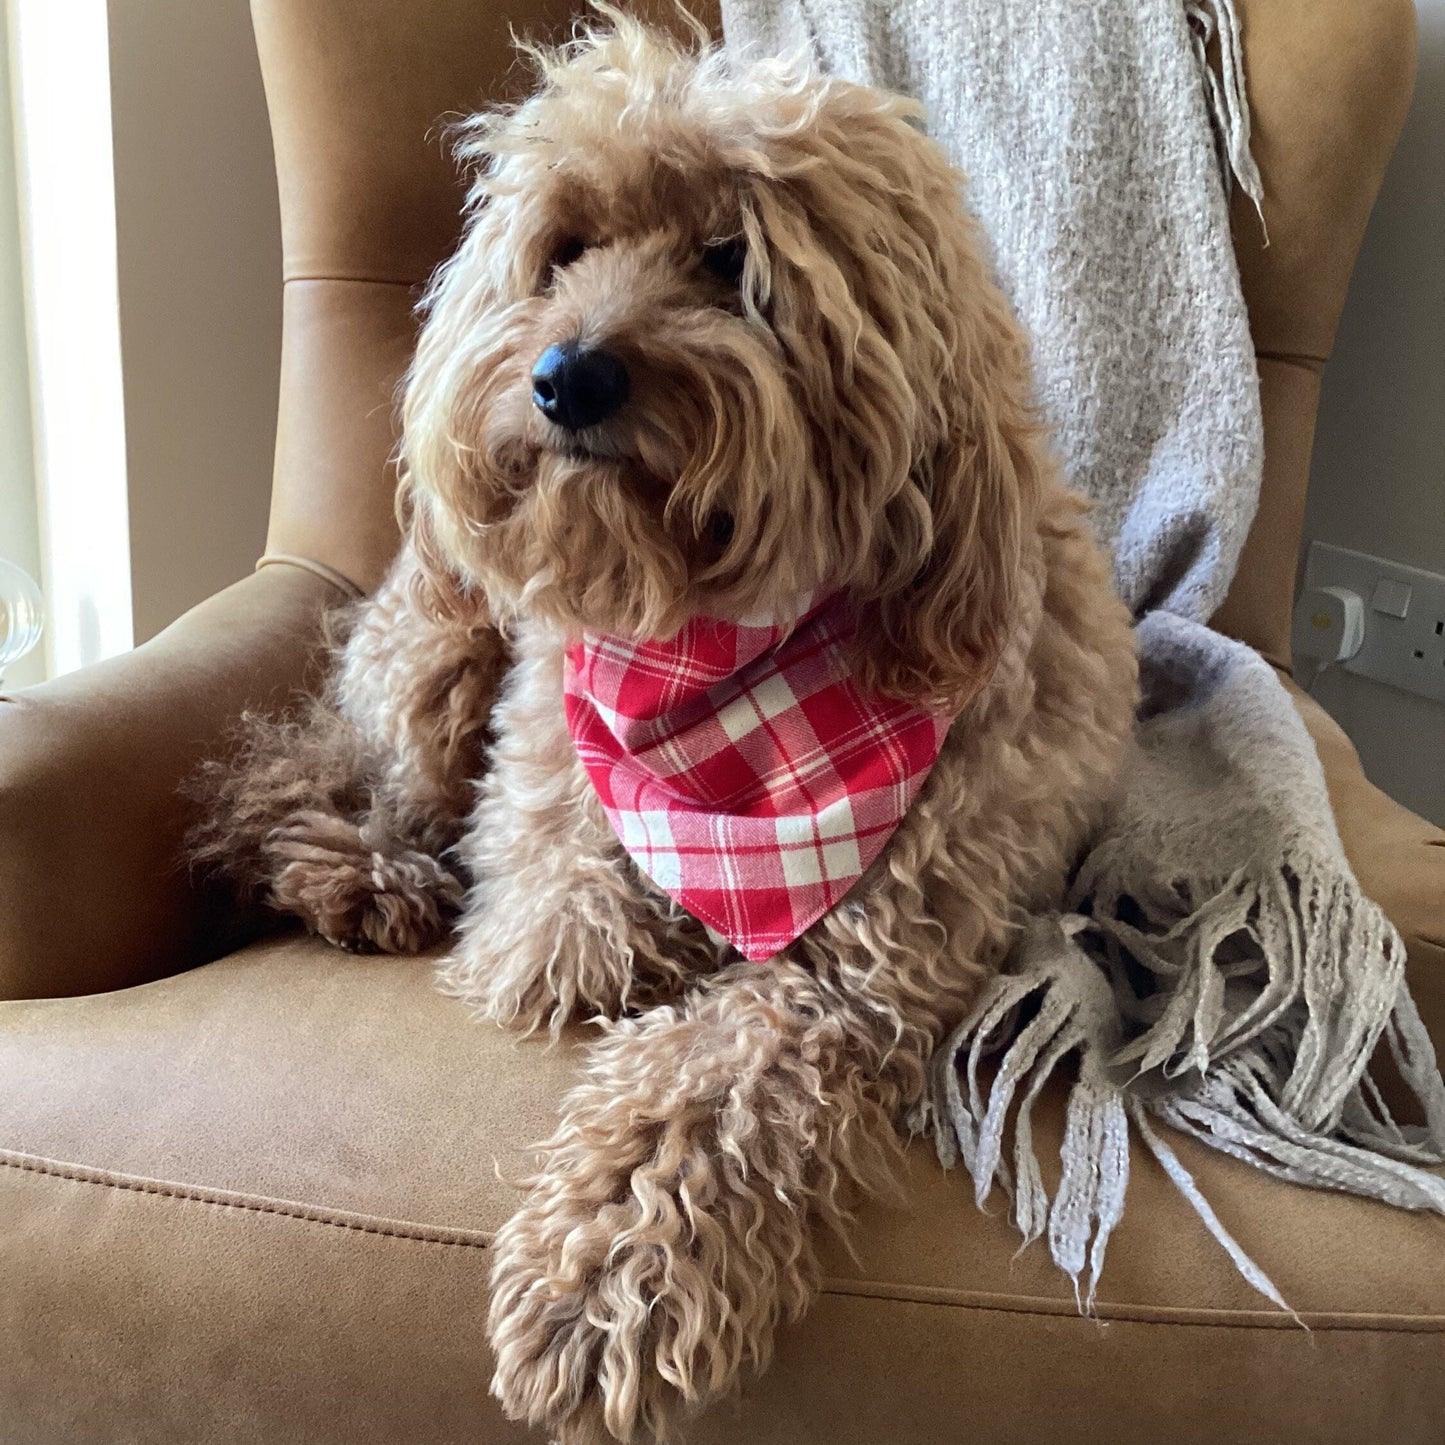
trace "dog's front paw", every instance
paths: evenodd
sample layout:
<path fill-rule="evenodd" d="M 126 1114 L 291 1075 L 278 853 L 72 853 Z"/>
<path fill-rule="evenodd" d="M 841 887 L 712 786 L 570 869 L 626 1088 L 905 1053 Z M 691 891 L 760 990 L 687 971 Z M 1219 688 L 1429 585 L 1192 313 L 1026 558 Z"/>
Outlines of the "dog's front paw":
<path fill-rule="evenodd" d="M 363 830 L 340 817 L 302 815 L 276 831 L 266 844 L 273 869 L 270 900 L 276 908 L 301 917 L 317 935 L 352 952 L 415 953 L 444 938 L 451 919 L 461 905 L 463 891 L 460 882 L 432 857 L 410 850 L 381 850 L 370 845 Z"/>
<path fill-rule="evenodd" d="M 557 1030 L 576 1019 L 616 1018 L 630 1009 L 644 1008 L 678 993 L 699 962 L 686 930 L 667 936 L 653 901 L 640 897 L 627 879 L 609 872 L 601 879 L 572 876 L 552 880 L 551 891 L 527 875 L 491 878 L 475 893 L 455 948 L 440 970 L 444 990 L 469 1002 L 479 1015 L 504 1028 L 526 1033 L 541 1029 Z"/>
<path fill-rule="evenodd" d="M 496 1362 L 492 1389 L 510 1418 L 548 1427 L 563 1445 L 594 1445 L 603 1441 L 668 1441 L 679 1414 L 728 1382 L 726 1303 L 690 1261 L 680 1225 L 663 1207 L 644 1212 L 637 1200 L 589 1208 L 584 1219 L 555 1198 L 530 1202 L 503 1230 L 496 1241 L 490 1332 Z"/>
<path fill-rule="evenodd" d="M 676 1386 L 664 1378 L 657 1365 L 658 1331 L 651 1317 L 660 1289 L 667 1288 L 643 1250 L 620 1242 L 614 1258 L 602 1243 L 602 1232 L 625 1229 L 616 1206 L 597 1213 L 585 1231 L 574 1231 L 575 1247 L 568 1252 L 564 1237 L 545 1238 L 548 1226 L 530 1210 L 517 1217 L 498 1238 L 489 1328 L 496 1367 L 491 1389 L 510 1418 L 547 1428 L 562 1445 L 600 1445 L 601 1441 L 665 1440 L 684 1400 Z"/>
<path fill-rule="evenodd" d="M 511 1418 L 549 1427 L 565 1445 L 591 1445 L 597 1441 L 669 1441 L 679 1418 L 732 1391 L 744 1370 L 765 1367 L 779 1323 L 802 1314 L 815 1288 L 816 1264 L 803 1203 L 787 1185 L 798 1173 L 797 1159 L 779 1165 L 755 1123 L 739 1116 L 731 1136 L 718 1136 L 718 1100 L 679 1098 L 677 1075 L 664 1059 L 655 1073 L 642 1054 L 628 1051 L 624 1028 L 616 1036 L 621 1050 L 598 1049 L 588 1083 L 573 1094 L 560 1132 L 545 1149 L 545 1167 L 520 1211 L 497 1234 L 488 1332 L 496 1361 L 492 1390 Z"/>

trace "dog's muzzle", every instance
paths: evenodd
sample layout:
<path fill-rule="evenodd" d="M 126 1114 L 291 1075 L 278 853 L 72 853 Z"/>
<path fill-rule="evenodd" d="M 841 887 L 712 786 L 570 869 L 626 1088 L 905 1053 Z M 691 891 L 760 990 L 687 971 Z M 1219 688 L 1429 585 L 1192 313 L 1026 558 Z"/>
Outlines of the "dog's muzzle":
<path fill-rule="evenodd" d="M 575 339 L 546 348 L 531 373 L 534 403 L 548 420 L 569 431 L 579 431 L 598 424 L 616 412 L 627 400 L 630 389 L 630 378 L 625 364 L 616 354 L 600 348 L 590 348 Z"/>

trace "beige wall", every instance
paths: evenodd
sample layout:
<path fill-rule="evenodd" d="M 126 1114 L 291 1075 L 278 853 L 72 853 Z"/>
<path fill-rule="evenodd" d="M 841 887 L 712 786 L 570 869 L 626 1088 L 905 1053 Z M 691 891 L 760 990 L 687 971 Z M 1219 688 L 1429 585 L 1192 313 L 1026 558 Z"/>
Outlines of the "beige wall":
<path fill-rule="evenodd" d="M 248 572 L 263 547 L 272 458 L 280 338 L 279 229 L 272 157 L 261 82 L 246 0 L 109 0 L 120 302 L 136 641 L 144 641 L 193 604 Z"/>
<path fill-rule="evenodd" d="M 7 28 L 4 13 L 0 9 L 0 555 L 40 579 L 36 497 L 33 466 L 26 327 L 23 299 L 20 222 L 17 212 L 15 163 Z M 19 688 L 44 679 L 44 649 L 40 649 L 6 671 L 5 687 Z"/>
<path fill-rule="evenodd" d="M 1415 96 L 1402 139 L 1381 193 L 1352 284 L 1334 358 L 1327 369 L 1305 535 L 1445 574 L 1445 0 L 1417 0 L 1420 28 L 1419 70 Z M 1322 677 L 1313 691 L 1353 737 L 1373 781 L 1433 820 L 1445 825 L 1445 707 L 1336 670 Z"/>

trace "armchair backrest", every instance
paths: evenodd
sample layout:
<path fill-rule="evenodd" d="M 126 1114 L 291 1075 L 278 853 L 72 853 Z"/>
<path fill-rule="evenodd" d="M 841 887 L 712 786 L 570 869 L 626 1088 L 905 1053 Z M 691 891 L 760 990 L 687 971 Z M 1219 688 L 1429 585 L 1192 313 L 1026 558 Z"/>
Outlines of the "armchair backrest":
<path fill-rule="evenodd" d="M 274 135 L 282 214 L 286 289 L 280 411 L 268 552 L 309 558 L 366 590 L 378 582 L 396 549 L 393 392 L 411 351 L 416 291 L 456 242 L 461 192 L 438 122 L 515 91 L 526 79 L 511 49 L 510 34 L 558 35 L 576 8 L 571 0 L 518 0 L 506 7 L 480 0 L 251 0 Z M 1264 179 L 1268 248 L 1248 202 L 1236 205 L 1235 243 L 1259 361 L 1266 439 L 1266 474 L 1261 504 L 1235 585 L 1216 621 L 1223 629 L 1287 664 L 1292 598 L 1322 366 L 1330 351 L 1364 228 L 1403 121 L 1414 76 L 1413 0 L 1238 0 L 1258 162 Z M 634 5 L 665 23 L 678 24 L 669 0 Z M 694 5 L 716 27 L 715 7 Z"/>

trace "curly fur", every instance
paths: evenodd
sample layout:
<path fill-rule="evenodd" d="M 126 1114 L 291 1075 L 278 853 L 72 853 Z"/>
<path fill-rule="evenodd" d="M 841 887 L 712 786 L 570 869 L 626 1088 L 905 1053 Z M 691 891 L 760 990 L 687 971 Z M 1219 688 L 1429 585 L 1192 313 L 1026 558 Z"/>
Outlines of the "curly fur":
<path fill-rule="evenodd" d="M 410 545 L 403 550 L 388 581 L 372 599 L 335 613 L 328 621 L 338 664 L 322 696 L 304 700 L 294 717 L 244 716 L 231 759 L 206 767 L 196 786 L 207 806 L 206 818 L 190 838 L 191 857 L 201 866 L 222 868 L 243 894 L 260 898 L 277 912 L 298 916 L 327 941 L 355 951 L 414 952 L 445 938 L 461 904 L 464 887 L 449 854 L 471 801 L 471 780 L 482 770 L 495 689 L 506 665 L 507 649 L 479 600 L 436 588 Z"/>
<path fill-rule="evenodd" d="M 1054 902 L 1111 789 L 1129 735 L 1137 686 L 1129 623 L 1077 500 L 1062 487 L 1031 406 L 1027 346 L 988 270 L 955 173 L 921 132 L 911 103 L 774 62 L 739 73 L 613 14 L 561 51 L 536 54 L 542 85 L 524 105 L 468 122 L 461 149 L 475 169 L 467 237 L 434 282 L 404 404 L 404 549 L 385 588 L 355 615 L 327 696 L 296 721 L 255 725 L 239 766 L 224 773 L 203 853 L 329 938 L 350 947 L 414 949 L 440 934 L 470 880 L 443 985 L 506 1027 L 555 1030 L 572 1018 L 612 1018 L 538 1163 L 524 1204 L 497 1237 L 489 1329 L 503 1407 L 566 1441 L 668 1439 L 677 1421 L 767 1363 L 779 1325 L 802 1314 L 817 1288 L 816 1228 L 845 1230 L 859 1200 L 889 1191 L 900 1147 L 895 1122 L 922 1095 L 928 1054 L 1000 961 L 1023 914 Z M 849 592 L 859 613 L 858 671 L 878 689 L 957 711 L 938 763 L 902 827 L 847 899 L 767 966 L 740 964 L 638 872 L 611 833 L 564 728 L 561 648 L 580 628 L 665 637 L 693 614 L 781 613 L 825 581 Z M 622 412 L 574 438 L 556 432 L 530 403 L 530 368 L 546 346 L 574 336 L 603 340 L 626 359 L 634 385 Z M 702 264 L 707 247 L 733 239 L 747 248 L 736 287 Z"/>

